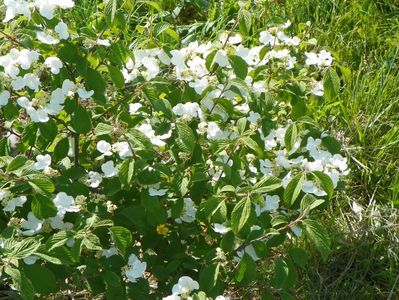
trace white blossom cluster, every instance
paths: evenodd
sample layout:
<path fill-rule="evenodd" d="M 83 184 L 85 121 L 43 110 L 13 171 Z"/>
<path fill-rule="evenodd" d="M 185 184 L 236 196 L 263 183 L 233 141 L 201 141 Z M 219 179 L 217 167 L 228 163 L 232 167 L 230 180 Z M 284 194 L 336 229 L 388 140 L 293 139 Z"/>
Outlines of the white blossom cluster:
<path fill-rule="evenodd" d="M 40 15 L 44 17 L 49 20 L 53 19 L 56 9 L 69 9 L 74 7 L 74 0 L 64 0 L 60 1 L 54 0 L 34 0 L 30 1 L 22 0 L 4 0 L 4 4 L 6 7 L 6 15 L 2 22 L 8 22 L 13 19 L 18 15 L 22 15 L 30 19 L 33 8 L 39 11 Z"/>
<path fill-rule="evenodd" d="M 188 276 L 181 276 L 178 281 L 172 288 L 172 294 L 166 297 L 161 298 L 164 300 L 177 300 L 186 299 L 191 300 L 194 298 L 189 295 L 194 291 L 199 290 L 199 283 Z M 220 295 L 220 296 L 215 297 L 215 300 L 230 300 L 230 297 Z"/>

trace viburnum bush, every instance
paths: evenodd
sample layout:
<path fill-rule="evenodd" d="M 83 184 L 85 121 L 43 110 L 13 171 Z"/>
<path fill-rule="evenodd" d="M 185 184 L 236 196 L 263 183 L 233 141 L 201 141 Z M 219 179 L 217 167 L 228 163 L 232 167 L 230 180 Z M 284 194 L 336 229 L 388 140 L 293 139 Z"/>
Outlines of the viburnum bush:
<path fill-rule="evenodd" d="M 201 40 L 183 39 L 184 32 L 177 32 L 166 21 L 141 26 L 129 20 L 135 9 L 133 2 L 111 0 L 98 6 L 94 19 L 82 24 L 78 3 L 71 0 L 4 0 L 2 7 L 0 74 L 0 230 L 0 274 L 4 284 L 18 291 L 24 300 L 61 293 L 72 295 L 82 291 L 112 299 L 228 299 L 232 291 L 251 286 L 266 298 L 277 294 L 287 298 L 295 282 L 297 269 L 306 267 L 306 252 L 297 246 L 303 238 L 312 241 L 324 260 L 329 254 L 329 238 L 325 229 L 312 215 L 326 206 L 348 170 L 346 158 L 340 155 L 340 144 L 320 128 L 312 118 L 312 104 L 335 97 L 339 88 L 339 78 L 331 66 L 333 59 L 330 53 L 319 48 L 315 39 L 309 38 L 303 23 L 293 35 L 289 22 L 270 21 L 270 26 L 258 34 L 251 34 L 251 8 L 249 4 L 237 8 L 236 14 L 223 30 Z M 153 39 L 143 43 L 138 36 L 151 32 Z M 178 11 L 160 18 L 174 18 Z"/>

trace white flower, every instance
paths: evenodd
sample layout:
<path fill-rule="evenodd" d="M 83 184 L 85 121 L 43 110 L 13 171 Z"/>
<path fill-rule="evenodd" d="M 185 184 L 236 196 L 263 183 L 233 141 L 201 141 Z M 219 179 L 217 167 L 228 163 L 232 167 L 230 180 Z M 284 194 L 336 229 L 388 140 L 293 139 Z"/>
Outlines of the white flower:
<path fill-rule="evenodd" d="M 258 257 L 256 252 L 255 249 L 252 244 L 247 246 L 242 250 L 237 252 L 238 258 L 241 259 L 244 254 L 245 253 L 246 253 L 255 261 L 259 260 L 260 258 Z"/>
<path fill-rule="evenodd" d="M 225 296 L 221 295 L 218 296 L 214 299 L 217 300 L 230 300 L 230 297 Z"/>
<path fill-rule="evenodd" d="M 181 297 L 180 296 L 176 294 L 173 294 L 166 297 L 163 297 L 162 300 L 181 300 Z"/>
<path fill-rule="evenodd" d="M 31 14 L 30 7 L 31 6 L 29 2 L 22 0 L 4 0 L 4 3 L 7 8 L 6 12 L 5 17 L 3 20 L 4 24 L 5 23 L 9 21 L 14 18 L 15 18 L 16 15 L 23 15 L 28 18 L 30 18 Z"/>
<path fill-rule="evenodd" d="M 33 255 L 31 255 L 23 259 L 24 263 L 28 265 L 31 265 L 36 263 L 36 262 L 39 258 L 40 257 Z"/>
<path fill-rule="evenodd" d="M 5 106 L 7 105 L 10 97 L 11 96 L 9 91 L 2 91 L 0 94 L 0 107 Z"/>
<path fill-rule="evenodd" d="M 305 166 L 306 170 L 311 172 L 316 171 L 323 171 L 324 168 L 322 163 L 321 160 L 316 160 L 312 162 L 306 162 Z"/>
<path fill-rule="evenodd" d="M 38 40 L 43 43 L 45 44 L 54 45 L 59 43 L 59 40 L 55 38 L 49 34 L 44 32 L 37 32 L 36 35 Z"/>
<path fill-rule="evenodd" d="M 103 164 L 102 163 L 101 170 L 103 171 L 104 175 L 104 177 L 108 177 L 107 178 L 116 176 L 118 173 L 118 169 L 114 166 L 114 162 L 113 161 L 109 161 Z"/>
<path fill-rule="evenodd" d="M 19 53 L 18 59 L 18 63 L 19 63 L 22 69 L 27 70 L 30 68 L 33 63 L 38 61 L 39 57 L 39 53 L 37 51 L 25 49 L 22 49 Z"/>
<path fill-rule="evenodd" d="M 278 195 L 269 196 L 271 195 L 265 195 L 264 198 L 264 202 L 262 206 L 255 204 L 255 211 L 257 216 L 266 211 L 271 211 L 275 210 L 279 208 L 279 205 L 280 199 Z"/>
<path fill-rule="evenodd" d="M 209 122 L 207 128 L 207 138 L 210 140 L 215 140 L 226 139 L 228 138 L 228 134 L 221 130 L 220 129 L 217 123 L 213 122 Z"/>
<path fill-rule="evenodd" d="M 45 60 L 44 64 L 49 68 L 50 68 L 51 73 L 55 74 L 59 74 L 60 70 L 63 66 L 62 61 L 57 57 L 49 57 Z"/>
<path fill-rule="evenodd" d="M 347 162 L 347 158 L 344 158 L 342 155 L 338 154 L 334 154 L 330 160 L 330 162 L 333 166 L 337 168 L 341 171 L 343 171 L 347 170 L 348 167 Z"/>
<path fill-rule="evenodd" d="M 59 192 L 53 200 L 56 207 L 57 207 L 58 213 L 59 215 L 63 215 L 67 212 L 78 212 L 79 210 L 78 206 L 74 206 L 74 199 L 73 197 L 68 195 L 64 192 Z"/>
<path fill-rule="evenodd" d="M 18 207 L 22 207 L 25 202 L 27 201 L 27 197 L 25 196 L 20 196 L 9 200 L 7 204 L 3 209 L 3 211 L 10 212 L 14 212 L 17 206 Z"/>
<path fill-rule="evenodd" d="M 214 58 L 214 62 L 216 62 L 220 67 L 224 67 L 229 66 L 229 63 L 226 54 L 227 53 L 223 50 L 219 50 L 216 54 Z"/>
<path fill-rule="evenodd" d="M 62 91 L 65 96 L 73 96 L 75 88 L 76 87 L 74 82 L 70 81 L 69 79 L 65 79 L 63 82 L 62 87 Z"/>
<path fill-rule="evenodd" d="M 3 200 L 7 199 L 10 194 L 10 192 L 6 190 L 0 189 L 0 201 Z"/>
<path fill-rule="evenodd" d="M 35 110 L 34 108 L 28 108 L 27 111 L 33 122 L 40 122 L 44 123 L 48 121 L 49 119 L 48 115 L 46 111 L 42 109 Z"/>
<path fill-rule="evenodd" d="M 187 294 L 191 292 L 191 291 L 198 290 L 199 288 L 199 283 L 191 278 L 187 276 L 184 276 L 179 278 L 178 283 L 174 285 L 172 289 L 172 293 L 176 295 Z"/>
<path fill-rule="evenodd" d="M 40 79 L 37 75 L 30 73 L 26 74 L 25 73 L 23 80 L 24 78 L 24 84 L 32 90 L 38 90 L 38 88 L 40 84 Z"/>
<path fill-rule="evenodd" d="M 267 31 L 262 31 L 264 32 L 260 32 L 260 36 L 259 40 L 262 44 L 267 45 L 274 46 L 277 41 L 277 38 L 271 34 L 271 33 Z"/>
<path fill-rule="evenodd" d="M 111 247 L 108 249 L 104 249 L 102 252 L 102 256 L 106 257 L 107 258 L 112 257 L 110 256 L 118 255 L 118 249 L 115 247 Z"/>
<path fill-rule="evenodd" d="M 97 143 L 97 150 L 105 156 L 110 156 L 112 155 L 111 148 L 112 150 L 111 144 L 103 140 L 102 140 Z"/>
<path fill-rule="evenodd" d="M 313 65 L 318 65 L 320 61 L 318 55 L 316 53 L 312 52 L 305 52 L 305 54 L 306 58 L 305 63 L 310 66 Z"/>
<path fill-rule="evenodd" d="M 28 98 L 23 96 L 24 97 L 19 97 L 17 100 L 18 105 L 26 109 L 32 107 L 32 105 Z"/>
<path fill-rule="evenodd" d="M 163 196 L 167 193 L 168 189 L 161 189 L 149 188 L 149 195 L 152 196 Z"/>
<path fill-rule="evenodd" d="M 322 49 L 318 55 L 320 62 L 319 60 L 319 65 L 322 66 L 330 66 L 332 62 L 333 59 L 330 53 Z"/>
<path fill-rule="evenodd" d="M 267 159 L 261 160 L 263 159 L 259 159 L 260 169 L 261 173 L 266 176 L 274 175 L 273 174 L 273 165 L 271 161 Z"/>
<path fill-rule="evenodd" d="M 48 154 L 44 155 L 40 155 L 36 156 L 36 162 L 34 165 L 35 170 L 44 170 L 50 167 L 51 163 L 51 156 Z"/>
<path fill-rule="evenodd" d="M 137 279 L 143 277 L 145 270 L 147 266 L 146 262 L 142 262 L 138 259 L 136 255 L 132 254 L 129 257 L 128 264 L 128 268 L 125 272 L 128 281 L 133 283 L 137 281 Z"/>
<path fill-rule="evenodd" d="M 43 0 L 35 0 L 35 5 L 39 10 L 40 15 L 50 20 L 53 19 L 54 15 L 54 10 L 55 10 L 57 5 L 55 1 Z"/>
<path fill-rule="evenodd" d="M 54 217 L 50 218 L 50 224 L 53 229 L 61 230 L 66 231 L 66 230 L 70 230 L 73 228 L 73 224 L 68 222 L 63 222 L 64 214 L 60 213 Z"/>
<path fill-rule="evenodd" d="M 183 104 L 181 103 L 180 103 L 173 107 L 173 109 L 172 109 L 175 115 L 180 116 L 185 116 L 194 117 L 192 118 L 198 117 L 202 118 L 202 112 L 198 104 L 199 103 L 197 103 L 188 102 Z"/>
<path fill-rule="evenodd" d="M 218 233 L 223 234 L 225 234 L 231 230 L 230 228 L 225 226 L 222 224 L 215 223 L 214 225 L 213 223 L 213 230 Z"/>
<path fill-rule="evenodd" d="M 302 236 L 302 232 L 301 228 L 300 228 L 297 226 L 293 226 L 290 228 L 293 233 L 298 237 L 301 237 Z"/>
<path fill-rule="evenodd" d="M 90 187 L 95 188 L 96 188 L 100 185 L 102 181 L 102 177 L 100 173 L 92 171 L 90 171 L 88 175 L 89 175 L 89 183 Z"/>
<path fill-rule="evenodd" d="M 118 152 L 119 155 L 121 159 L 124 159 L 128 157 L 132 157 L 133 155 L 131 147 L 130 147 L 128 142 L 124 141 L 122 142 L 118 142 L 113 144 L 112 146 L 112 150 Z"/>
<path fill-rule="evenodd" d="M 236 33 L 232 34 L 227 32 L 223 32 L 220 36 L 219 39 L 222 44 L 224 44 L 226 43 L 234 45 L 235 44 L 239 44 L 242 42 L 242 38 L 241 35 Z"/>
<path fill-rule="evenodd" d="M 193 201 L 189 198 L 184 198 L 184 204 L 182 212 L 182 215 L 177 219 L 174 220 L 178 223 L 181 223 L 181 221 L 189 223 L 194 222 L 197 210 Z"/>
<path fill-rule="evenodd" d="M 318 96 L 323 96 L 324 94 L 324 89 L 323 82 L 320 81 L 316 83 L 310 92 L 315 95 Z"/>
<path fill-rule="evenodd" d="M 66 24 L 62 21 L 60 21 L 55 27 L 55 31 L 61 39 L 65 39 L 65 40 L 69 38 L 68 28 L 67 24 Z"/>
<path fill-rule="evenodd" d="M 333 59 L 330 53 L 324 50 L 321 50 L 319 54 L 317 54 L 313 52 L 305 52 L 305 56 L 308 58 L 305 61 L 306 64 L 310 66 L 313 65 L 318 65 L 319 67 L 323 67 L 330 66 L 333 60 Z"/>
<path fill-rule="evenodd" d="M 318 187 L 313 181 L 307 180 L 303 183 L 302 190 L 303 192 L 307 193 L 311 193 L 317 196 L 324 196 L 328 194 L 323 190 Z"/>
<path fill-rule="evenodd" d="M 97 39 L 96 43 L 98 44 L 96 45 L 101 45 L 107 47 L 111 46 L 110 45 L 110 43 L 108 39 Z"/>
<path fill-rule="evenodd" d="M 166 143 L 162 140 L 169 138 L 171 135 L 171 131 L 163 135 L 158 136 L 154 134 L 156 133 L 155 132 L 150 124 L 141 124 L 137 129 L 143 133 L 149 138 L 153 145 L 158 146 L 160 147 L 165 146 Z"/>
<path fill-rule="evenodd" d="M 130 103 L 129 106 L 129 113 L 132 115 L 136 113 L 142 106 L 142 104 L 140 103 Z"/>
<path fill-rule="evenodd" d="M 250 111 L 248 116 L 247 119 L 250 123 L 256 124 L 257 122 L 260 118 L 261 117 L 259 113 L 257 112 Z"/>
<path fill-rule="evenodd" d="M 84 100 L 88 99 L 94 95 L 94 91 L 92 90 L 88 91 L 84 88 L 79 88 L 78 87 L 77 92 L 80 98 L 82 98 Z"/>
<path fill-rule="evenodd" d="M 21 228 L 26 229 L 25 231 L 22 231 L 22 234 L 29 236 L 31 236 L 41 231 L 44 221 L 40 220 L 31 212 L 29 212 L 28 215 L 28 219 L 21 222 Z"/>

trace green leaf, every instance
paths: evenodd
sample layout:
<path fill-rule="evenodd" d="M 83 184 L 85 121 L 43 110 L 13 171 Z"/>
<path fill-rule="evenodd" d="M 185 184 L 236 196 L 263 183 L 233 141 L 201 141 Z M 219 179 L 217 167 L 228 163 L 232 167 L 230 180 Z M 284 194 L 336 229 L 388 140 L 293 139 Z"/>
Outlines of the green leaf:
<path fill-rule="evenodd" d="M 330 244 L 331 244 L 329 236 L 327 231 L 322 225 L 315 221 L 310 219 L 307 219 L 302 221 L 303 226 L 304 224 L 306 234 L 313 242 L 319 252 L 320 253 L 323 260 L 326 261 L 330 253 Z"/>
<path fill-rule="evenodd" d="M 217 197 L 214 196 L 207 199 L 202 202 L 200 208 L 201 206 L 201 212 L 204 216 L 205 218 L 210 220 L 211 217 L 219 211 L 225 211 L 227 210 L 225 201 L 221 198 Z"/>
<path fill-rule="evenodd" d="M 216 264 L 210 264 L 206 266 L 205 267 L 201 272 L 200 274 L 199 281 L 200 289 L 208 293 L 215 287 L 218 279 L 219 273 L 220 264 L 218 263 Z"/>
<path fill-rule="evenodd" d="M 52 142 L 56 136 L 58 132 L 58 129 L 56 124 L 54 120 L 51 119 L 45 123 L 40 123 L 38 124 L 41 136 L 42 136 L 49 141 L 51 141 Z"/>
<path fill-rule="evenodd" d="M 320 184 L 323 189 L 327 194 L 329 200 L 333 196 L 334 190 L 334 186 L 332 181 L 330 177 L 326 174 L 320 171 L 314 171 L 312 173 Z"/>
<path fill-rule="evenodd" d="M 90 113 L 84 108 L 82 107 L 78 107 L 72 116 L 72 126 L 75 131 L 80 134 L 85 134 L 91 131 L 92 128 L 91 117 Z"/>
<path fill-rule="evenodd" d="M 32 265 L 24 265 L 24 269 L 23 271 L 33 284 L 34 289 L 36 293 L 40 293 L 42 295 L 47 295 L 53 293 L 57 291 L 57 285 L 56 278 L 51 270 L 37 263 Z"/>
<path fill-rule="evenodd" d="M 324 80 L 324 97 L 325 97 L 327 101 L 331 101 L 335 99 L 338 96 L 340 88 L 340 81 L 339 77 L 336 72 L 333 68 L 330 68 L 325 72 L 323 82 Z"/>
<path fill-rule="evenodd" d="M 57 209 L 53 201 L 48 197 L 41 194 L 36 194 L 31 204 L 31 209 L 33 213 L 37 218 L 42 220 L 51 217 L 55 217 L 57 213 Z"/>
<path fill-rule="evenodd" d="M 134 162 L 133 158 L 126 158 L 122 163 L 119 169 L 119 178 L 123 187 L 131 187 L 131 186 L 133 182 L 134 169 L 135 161 Z"/>
<path fill-rule="evenodd" d="M 102 274 L 102 278 L 103 278 L 106 285 L 106 299 L 126 299 L 126 294 L 125 289 L 122 283 L 121 282 L 121 278 L 115 273 L 107 270 Z"/>
<path fill-rule="evenodd" d="M 5 273 L 11 277 L 13 284 L 15 288 L 20 294 L 23 300 L 33 300 L 35 295 L 35 293 L 34 288 L 32 283 L 26 275 L 18 270 L 10 267 L 5 267 Z"/>
<path fill-rule="evenodd" d="M 66 136 L 65 138 L 61 139 L 56 145 L 53 152 L 54 158 L 60 160 L 64 158 L 68 155 L 69 149 L 69 140 Z"/>
<path fill-rule="evenodd" d="M 109 229 L 111 233 L 111 236 L 117 248 L 124 254 L 126 253 L 126 249 L 132 244 L 132 237 L 131 232 L 127 229 L 123 227 L 119 226 L 114 226 Z"/>
<path fill-rule="evenodd" d="M 250 12 L 246 10 L 242 9 L 241 9 L 238 14 L 239 26 L 240 32 L 244 35 L 248 35 L 250 32 L 251 27 L 252 23 L 252 17 Z"/>
<path fill-rule="evenodd" d="M 6 170 L 7 172 L 11 172 L 19 169 L 24 166 L 27 161 L 27 159 L 25 156 L 19 155 L 20 156 L 16 156 L 8 165 Z"/>
<path fill-rule="evenodd" d="M 153 149 L 153 146 L 150 140 L 145 134 L 140 131 L 136 129 L 132 128 L 133 129 L 130 129 L 127 135 L 130 140 L 131 140 L 134 147 L 134 148 L 138 148 L 142 149 L 151 150 Z"/>
<path fill-rule="evenodd" d="M 307 255 L 305 251 L 303 249 L 299 248 L 291 248 L 289 251 L 289 253 L 296 264 L 302 268 L 305 268 L 307 263 Z"/>
<path fill-rule="evenodd" d="M 125 86 L 125 82 L 124 77 L 122 73 L 118 68 L 111 65 L 108 65 L 109 74 L 111 79 L 114 83 L 117 88 L 122 88 Z"/>
<path fill-rule="evenodd" d="M 239 119 L 236 124 L 237 126 L 238 132 L 241 136 L 245 131 L 247 122 L 247 118 L 245 117 L 243 117 Z"/>
<path fill-rule="evenodd" d="M 313 195 L 309 194 L 307 194 L 302 198 L 300 207 L 303 212 L 305 211 L 309 212 L 315 208 L 319 206 L 325 202 L 323 199 L 316 199 Z"/>
<path fill-rule="evenodd" d="M 96 136 L 103 135 L 108 135 L 112 133 L 115 129 L 115 127 L 111 125 L 103 123 L 98 123 L 95 129 L 94 128 L 94 132 Z"/>
<path fill-rule="evenodd" d="M 99 239 L 96 235 L 92 233 L 87 233 L 89 234 L 85 234 L 84 239 L 83 237 L 82 243 L 86 248 L 90 250 L 94 250 L 99 251 L 97 250 L 102 250 L 101 244 Z"/>
<path fill-rule="evenodd" d="M 254 280 L 256 276 L 256 264 L 254 260 L 246 253 L 245 252 L 241 259 L 237 270 L 235 274 L 235 279 L 239 282 L 243 281 L 244 279 L 248 282 Z"/>
<path fill-rule="evenodd" d="M 45 195 L 51 194 L 55 189 L 54 185 L 51 180 L 47 176 L 40 174 L 34 174 L 26 176 L 29 178 L 28 183 L 32 186 L 36 193 L 42 194 Z"/>
<path fill-rule="evenodd" d="M 105 7 L 104 11 L 106 16 L 110 21 L 112 23 L 113 23 L 117 9 L 117 0 L 108 0 L 105 5 Z"/>
<path fill-rule="evenodd" d="M 193 153 L 196 143 L 196 139 L 194 134 L 191 128 L 185 124 L 181 123 L 177 123 L 179 124 L 176 124 L 178 134 L 178 138 L 176 141 L 179 146 L 182 150 L 186 152 Z"/>
<path fill-rule="evenodd" d="M 235 55 L 230 55 L 229 54 L 228 59 L 237 77 L 243 79 L 244 81 L 248 73 L 248 65 L 245 61 L 244 59 L 239 56 Z"/>
<path fill-rule="evenodd" d="M 56 233 L 51 235 L 51 237 L 47 240 L 46 244 L 45 244 L 48 251 L 50 251 L 58 247 L 65 245 L 68 240 L 69 237 L 66 231 L 60 231 Z"/>
<path fill-rule="evenodd" d="M 241 230 L 246 224 L 249 219 L 251 212 L 251 200 L 248 198 L 244 198 L 237 203 L 234 208 L 231 215 L 231 225 L 232 231 L 236 234 L 241 231 Z"/>
<path fill-rule="evenodd" d="M 97 71 L 91 68 L 87 68 L 87 72 L 85 77 L 86 83 L 88 90 L 94 90 L 94 93 L 93 98 L 97 104 L 105 104 L 106 100 L 104 95 L 106 87 L 106 83 L 101 74 Z"/>
<path fill-rule="evenodd" d="M 275 190 L 281 187 L 282 185 L 282 180 L 274 176 L 265 176 L 253 186 L 252 194 L 253 193 L 257 193 L 262 194 L 270 192 Z"/>
<path fill-rule="evenodd" d="M 258 143 L 249 137 L 248 136 L 244 136 L 239 139 L 245 144 L 243 145 L 245 145 L 255 151 L 258 155 L 262 156 L 263 155 L 263 151 L 261 147 L 258 144 Z"/>
<path fill-rule="evenodd" d="M 287 128 L 284 139 L 287 151 L 290 151 L 297 140 L 298 138 L 298 129 L 295 123 L 293 123 Z"/>
<path fill-rule="evenodd" d="M 326 136 L 322 138 L 322 145 L 327 148 L 327 150 L 333 154 L 339 154 L 341 151 L 341 145 L 334 137 L 328 136 Z"/>
<path fill-rule="evenodd" d="M 301 191 L 304 182 L 305 176 L 301 173 L 302 174 L 298 174 L 293 178 L 291 180 L 288 184 L 284 192 L 284 203 L 285 203 L 287 207 L 291 207 L 293 205 L 295 201 L 298 197 Z"/>
<path fill-rule="evenodd" d="M 297 274 L 294 266 L 290 260 L 279 258 L 277 258 L 275 262 L 274 275 L 272 281 L 271 281 L 273 286 L 278 288 L 287 289 L 288 289 L 294 286 L 297 276 Z"/>
<path fill-rule="evenodd" d="M 301 98 L 299 97 L 295 97 L 291 102 L 292 108 L 291 115 L 291 119 L 293 120 L 297 120 L 302 118 L 305 116 L 306 116 L 307 109 L 305 101 Z"/>
<path fill-rule="evenodd" d="M 76 64 L 80 61 L 81 57 L 80 58 L 79 52 L 77 46 L 68 42 L 64 40 L 63 43 L 64 44 L 62 48 L 58 51 L 58 55 L 57 55 L 63 62 L 72 64 Z"/>
<path fill-rule="evenodd" d="M 11 257 L 15 259 L 22 259 L 27 257 L 33 254 L 40 246 L 40 242 L 32 238 L 27 238 L 19 242 L 14 245 L 12 251 L 9 255 L 9 257 Z"/>

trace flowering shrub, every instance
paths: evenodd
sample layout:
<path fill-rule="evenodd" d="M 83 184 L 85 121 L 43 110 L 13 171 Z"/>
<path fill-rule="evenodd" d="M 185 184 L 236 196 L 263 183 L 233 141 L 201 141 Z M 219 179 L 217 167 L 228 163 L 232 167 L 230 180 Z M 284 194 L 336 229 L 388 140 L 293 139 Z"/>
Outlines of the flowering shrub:
<path fill-rule="evenodd" d="M 297 239 L 307 238 L 313 242 L 323 258 L 328 258 L 329 239 L 323 226 L 312 218 L 312 211 L 322 209 L 331 198 L 342 177 L 348 173 L 346 158 L 341 157 L 339 143 L 316 126 L 311 117 L 309 103 L 317 103 L 319 97 L 334 98 L 339 87 L 338 76 L 330 66 L 334 60 L 328 51 L 318 49 L 314 39 L 308 39 L 303 31 L 292 37 L 289 32 L 290 22 L 272 24 L 255 39 L 248 35 L 251 30 L 251 15 L 244 8 L 216 39 L 188 42 L 174 48 L 178 34 L 164 23 L 157 24 L 156 35 L 166 35 L 164 44 L 140 45 L 130 37 L 129 12 L 133 9 L 130 2 L 109 1 L 99 6 L 97 21 L 88 27 L 79 27 L 74 19 L 74 1 L 32 0 L 5 0 L 0 63 L 1 86 L 0 199 L 2 206 L 0 214 L 0 273 L 5 282 L 18 291 L 25 300 L 35 296 L 86 290 L 93 294 L 103 294 L 109 299 L 203 299 L 208 298 L 225 299 L 234 286 L 247 285 L 257 280 L 257 264 L 265 260 L 274 272 L 260 293 L 287 295 L 295 283 L 296 268 L 306 267 L 306 252 L 294 246 Z M 285 251 L 275 252 L 276 247 L 283 244 Z"/>

